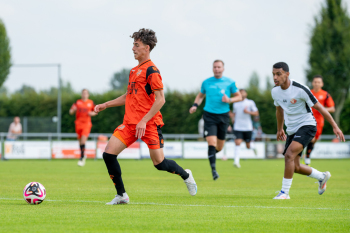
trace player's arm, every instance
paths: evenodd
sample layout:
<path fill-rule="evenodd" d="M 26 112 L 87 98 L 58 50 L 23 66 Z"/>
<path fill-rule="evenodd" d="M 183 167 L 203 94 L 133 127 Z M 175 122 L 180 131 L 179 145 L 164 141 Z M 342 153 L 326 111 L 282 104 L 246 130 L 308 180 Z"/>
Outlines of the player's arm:
<path fill-rule="evenodd" d="M 345 140 L 344 136 L 342 132 L 339 128 L 334 120 L 328 111 L 318 102 L 312 107 L 321 113 L 326 120 L 330 123 L 333 128 L 333 130 L 334 134 L 338 137 L 339 140 L 344 142 Z"/>
<path fill-rule="evenodd" d="M 233 123 L 234 123 L 235 117 L 235 113 L 230 111 L 229 112 L 229 116 L 232 122 Z"/>
<path fill-rule="evenodd" d="M 194 103 L 190 109 L 189 111 L 190 113 L 191 114 L 195 112 L 196 112 L 197 109 L 200 104 L 201 104 L 205 97 L 205 94 L 204 94 L 200 92 L 199 92 L 195 99 Z"/>
<path fill-rule="evenodd" d="M 283 131 L 284 117 L 284 111 L 280 106 L 276 106 L 276 110 L 277 126 L 277 141 L 284 141 L 286 140 L 286 136 L 284 130 Z"/>
<path fill-rule="evenodd" d="M 258 110 L 256 111 L 249 111 L 247 107 L 246 109 L 245 107 L 244 112 L 253 116 L 259 116 L 259 111 Z"/>
<path fill-rule="evenodd" d="M 92 117 L 98 115 L 98 113 L 94 111 L 91 111 L 87 114 L 90 114 L 88 115 Z"/>
<path fill-rule="evenodd" d="M 234 97 L 229 98 L 225 93 L 222 98 L 222 102 L 229 103 L 229 104 L 242 101 L 242 97 L 240 92 L 238 91 L 234 93 L 233 96 Z"/>
<path fill-rule="evenodd" d="M 328 112 L 333 113 L 335 112 L 335 106 L 334 101 L 330 95 L 331 94 L 327 93 L 326 101 L 325 106 L 326 104 L 325 108 Z"/>
<path fill-rule="evenodd" d="M 77 110 L 76 103 L 74 103 L 71 107 L 69 111 L 70 116 L 71 115 L 75 114 L 76 110 Z"/>
<path fill-rule="evenodd" d="M 125 94 L 113 100 L 111 100 L 102 104 L 96 105 L 94 111 L 96 113 L 97 113 L 106 109 L 107 108 L 121 106 L 125 105 L 125 102 L 127 93 L 125 93 Z"/>
<path fill-rule="evenodd" d="M 155 114 L 160 111 L 160 110 L 165 103 L 165 99 L 164 92 L 161 88 L 161 90 L 154 91 L 155 96 L 156 98 L 150 110 L 141 120 L 136 126 L 136 132 L 135 137 L 140 138 L 144 136 L 145 135 L 146 125 L 148 121 L 152 119 Z"/>

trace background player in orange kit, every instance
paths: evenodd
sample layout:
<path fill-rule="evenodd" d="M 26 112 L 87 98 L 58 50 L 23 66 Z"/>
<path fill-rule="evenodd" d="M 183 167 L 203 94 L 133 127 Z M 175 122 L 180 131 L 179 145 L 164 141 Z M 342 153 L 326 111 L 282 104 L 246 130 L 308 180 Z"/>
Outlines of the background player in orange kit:
<path fill-rule="evenodd" d="M 334 102 L 332 98 L 328 92 L 324 90 L 322 90 L 323 85 L 324 85 L 322 76 L 320 75 L 316 75 L 318 76 L 314 76 L 312 83 L 313 88 L 311 91 L 312 93 L 316 98 L 322 106 L 324 106 L 327 111 L 331 113 L 335 112 L 335 106 Z M 313 140 L 308 144 L 306 153 L 304 161 L 307 166 L 311 163 L 310 155 L 314 147 L 314 145 L 319 138 L 322 133 L 324 125 L 324 118 L 321 113 L 319 113 L 316 109 L 312 108 L 313 113 L 317 123 L 317 131 L 315 136 Z"/>
<path fill-rule="evenodd" d="M 89 93 L 87 89 L 83 89 L 82 92 L 82 98 L 76 101 L 72 106 L 69 111 L 70 115 L 72 115 L 76 112 L 75 128 L 77 136 L 79 141 L 81 153 L 81 157 L 78 162 L 79 167 L 80 166 L 84 166 L 86 158 L 84 154 L 85 150 L 85 144 L 88 137 L 90 133 L 92 125 L 91 120 L 91 116 L 93 116 L 97 115 L 97 113 L 93 111 L 95 106 L 92 100 L 88 99 L 89 97 Z"/>
<path fill-rule="evenodd" d="M 165 102 L 163 87 L 162 78 L 158 69 L 150 59 L 150 53 L 157 43 L 157 39 L 154 31 L 149 29 L 141 29 L 130 37 L 134 39 L 132 51 L 135 59 L 139 62 L 138 66 L 132 68 L 130 72 L 127 93 L 115 99 L 99 105 L 95 106 L 95 112 L 99 112 L 111 107 L 121 106 L 125 105 L 125 112 L 123 124 L 117 127 L 114 132 L 108 143 L 103 156 L 108 172 L 117 190 L 117 194 L 113 200 L 106 204 L 110 205 L 119 204 L 125 204 L 129 203 L 129 198 L 125 190 L 121 175 L 121 169 L 117 157 L 123 150 L 133 144 L 137 139 L 141 139 L 148 145 L 150 156 L 155 167 L 159 170 L 163 170 L 181 176 L 187 186 L 190 195 L 195 195 L 197 192 L 197 186 L 190 170 L 185 170 L 174 161 L 164 158 L 163 145 L 164 144 L 161 128 L 164 125 L 160 111 Z"/>

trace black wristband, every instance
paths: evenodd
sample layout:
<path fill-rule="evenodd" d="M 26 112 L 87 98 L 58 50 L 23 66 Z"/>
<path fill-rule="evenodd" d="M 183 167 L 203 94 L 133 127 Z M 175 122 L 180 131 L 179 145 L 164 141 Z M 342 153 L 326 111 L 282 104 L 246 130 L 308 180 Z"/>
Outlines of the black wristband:
<path fill-rule="evenodd" d="M 193 107 L 197 107 L 198 109 L 198 105 L 199 104 L 195 103 L 191 106 Z"/>

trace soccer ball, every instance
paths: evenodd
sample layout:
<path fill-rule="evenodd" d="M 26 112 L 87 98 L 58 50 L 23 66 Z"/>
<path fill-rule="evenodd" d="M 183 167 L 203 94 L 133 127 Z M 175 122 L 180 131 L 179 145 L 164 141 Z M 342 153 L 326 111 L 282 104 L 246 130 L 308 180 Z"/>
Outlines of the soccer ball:
<path fill-rule="evenodd" d="M 42 203 L 44 200 L 46 196 L 46 190 L 44 186 L 38 182 L 32 182 L 28 184 L 27 184 L 24 189 L 23 191 L 23 195 L 26 202 L 30 204 L 36 205 Z"/>

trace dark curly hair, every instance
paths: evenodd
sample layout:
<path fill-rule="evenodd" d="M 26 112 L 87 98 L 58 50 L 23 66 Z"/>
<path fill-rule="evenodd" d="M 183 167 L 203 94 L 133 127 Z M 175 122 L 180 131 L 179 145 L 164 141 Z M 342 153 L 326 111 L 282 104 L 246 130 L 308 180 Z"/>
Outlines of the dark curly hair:
<path fill-rule="evenodd" d="M 135 41 L 137 40 L 141 40 L 143 44 L 151 46 L 150 47 L 150 52 L 156 46 L 157 40 L 154 30 L 148 29 L 143 28 L 138 31 L 139 32 L 134 32 L 130 37 L 134 39 Z"/>

